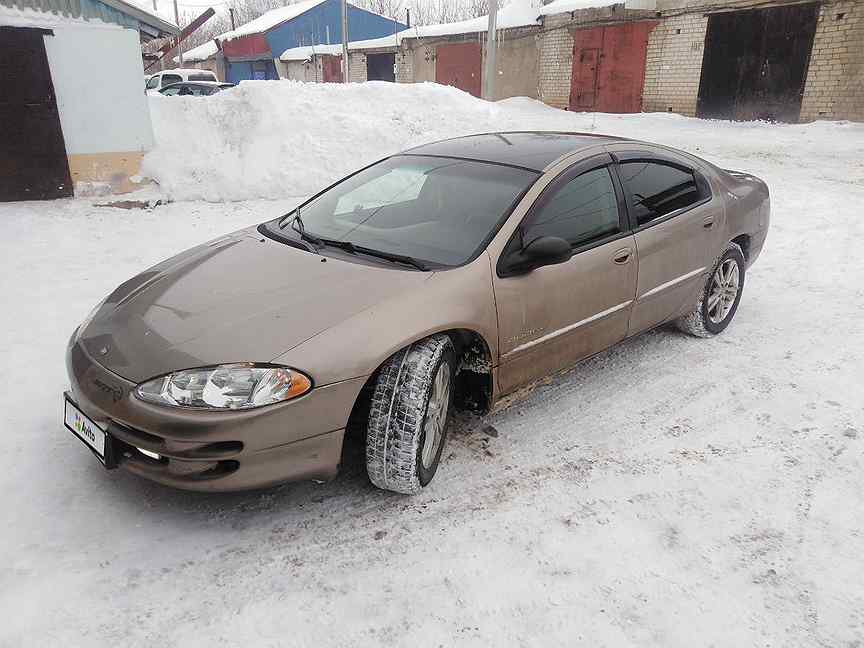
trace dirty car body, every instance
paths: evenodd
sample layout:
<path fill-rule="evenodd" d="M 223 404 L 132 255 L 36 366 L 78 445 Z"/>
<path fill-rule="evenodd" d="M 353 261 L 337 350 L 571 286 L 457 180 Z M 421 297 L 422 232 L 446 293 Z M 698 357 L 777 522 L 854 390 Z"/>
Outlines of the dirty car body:
<path fill-rule="evenodd" d="M 157 482 L 185 489 L 220 491 L 262 487 L 297 479 L 330 479 L 337 473 L 348 419 L 369 416 L 370 446 L 367 457 L 375 484 L 410 493 L 429 483 L 440 456 L 450 404 L 489 409 L 504 396 L 632 336 L 667 322 L 697 322 L 698 331 L 712 335 L 726 327 L 739 303 L 744 272 L 760 254 L 769 225 L 769 198 L 766 183 L 747 174 L 725 171 L 697 157 L 655 144 L 586 134 L 526 132 L 471 136 L 420 146 L 367 167 L 330 187 L 282 218 L 236 232 L 179 254 L 118 286 L 72 334 L 66 358 L 70 377 L 65 423 L 110 467 L 117 466 Z M 391 466 L 416 454 L 417 475 L 406 481 Z"/>

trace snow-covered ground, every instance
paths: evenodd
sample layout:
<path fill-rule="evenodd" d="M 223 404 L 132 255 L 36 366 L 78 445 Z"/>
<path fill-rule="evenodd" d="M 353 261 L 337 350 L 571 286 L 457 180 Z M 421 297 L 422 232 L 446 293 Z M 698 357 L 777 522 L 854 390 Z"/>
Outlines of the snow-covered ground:
<path fill-rule="evenodd" d="M 2 312 L 0 423 L 5 444 L 0 469 L 0 646 L 449 646 L 453 645 L 596 646 L 853 646 L 864 639 L 864 267 L 864 125 L 831 123 L 795 126 L 705 122 L 667 115 L 570 115 L 518 99 L 491 106 L 438 87 L 313 86 L 278 95 L 257 83 L 213 100 L 153 100 L 160 148 L 148 157 L 169 196 L 191 198 L 279 198 L 244 202 L 178 201 L 152 210 L 101 208 L 86 200 L 0 204 L 5 247 L 0 264 Z M 62 358 L 68 334 L 100 298 L 122 280 L 175 251 L 232 229 L 272 217 L 346 170 L 411 143 L 466 131 L 541 127 L 626 134 L 668 143 L 763 177 L 772 189 L 773 221 L 766 249 L 749 274 L 737 318 L 722 336 L 701 341 L 667 329 L 642 335 L 540 386 L 523 400 L 484 419 L 462 416 L 449 438 L 445 460 L 431 488 L 409 498 L 373 489 L 358 462 L 332 483 L 290 485 L 263 492 L 216 496 L 172 491 L 118 471 L 105 472 L 85 448 L 62 428 L 60 395 L 67 383 Z M 185 139 L 171 144 L 170 118 Z M 258 94 L 263 110 L 249 107 Z"/>

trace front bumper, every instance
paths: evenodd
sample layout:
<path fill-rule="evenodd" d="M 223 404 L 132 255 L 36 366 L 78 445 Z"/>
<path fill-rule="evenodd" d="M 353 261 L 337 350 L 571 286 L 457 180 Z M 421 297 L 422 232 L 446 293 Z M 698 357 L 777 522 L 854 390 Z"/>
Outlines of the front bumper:
<path fill-rule="evenodd" d="M 203 491 L 231 491 L 265 487 L 288 481 L 332 478 L 338 472 L 345 426 L 365 378 L 357 378 L 319 387 L 293 401 L 245 411 L 221 411 L 189 410 L 149 404 L 134 397 L 135 384 L 111 372 L 94 361 L 79 343 L 72 343 L 67 352 L 67 369 L 71 384 L 70 396 L 85 414 L 104 427 L 118 444 L 118 466 L 143 477 L 172 487 Z M 139 449 L 161 456 L 154 460 Z"/>

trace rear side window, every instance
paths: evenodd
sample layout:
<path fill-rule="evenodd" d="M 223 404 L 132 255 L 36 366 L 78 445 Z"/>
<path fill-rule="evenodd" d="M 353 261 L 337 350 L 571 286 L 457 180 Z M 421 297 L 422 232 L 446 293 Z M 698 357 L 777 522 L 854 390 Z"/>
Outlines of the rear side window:
<path fill-rule="evenodd" d="M 553 236 L 565 239 L 574 247 L 594 241 L 616 233 L 620 231 L 618 205 L 612 180 L 608 167 L 601 167 L 581 174 L 554 190 L 547 196 L 541 196 L 540 200 L 523 229 L 523 240 L 526 245 L 540 236 Z"/>
<path fill-rule="evenodd" d="M 197 73 L 189 74 L 187 80 L 192 81 L 215 81 L 217 80 L 214 74 L 205 72 L 206 73 Z"/>
<path fill-rule="evenodd" d="M 165 88 L 164 87 L 172 83 L 180 82 L 183 80 L 181 76 L 173 74 L 162 74 L 162 80 L 161 87 Z"/>
<path fill-rule="evenodd" d="M 641 226 L 677 210 L 693 205 L 701 200 L 702 195 L 693 172 L 672 165 L 654 161 L 624 161 L 619 165 L 621 179 L 627 191 L 630 210 L 636 220 L 637 226 Z"/>

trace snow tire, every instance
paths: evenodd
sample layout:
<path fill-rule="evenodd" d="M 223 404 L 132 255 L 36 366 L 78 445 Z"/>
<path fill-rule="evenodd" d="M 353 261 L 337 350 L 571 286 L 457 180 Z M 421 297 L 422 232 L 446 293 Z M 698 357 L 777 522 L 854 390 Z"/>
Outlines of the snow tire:
<path fill-rule="evenodd" d="M 703 288 L 699 295 L 698 301 L 693 310 L 675 321 L 676 326 L 682 331 L 697 337 L 708 338 L 720 333 L 728 326 L 736 312 L 743 292 L 746 266 L 746 262 L 741 247 L 735 243 L 730 242 L 713 267 Z M 719 321 L 713 321 L 709 313 L 709 302 L 715 275 L 723 264 L 732 261 L 737 264 L 738 281 L 737 290 L 730 308 L 723 318 Z"/>
<path fill-rule="evenodd" d="M 396 353 L 381 366 L 372 396 L 367 431 L 366 458 L 368 474 L 372 483 L 380 488 L 406 494 L 416 494 L 431 481 L 437 469 L 446 438 L 446 428 L 452 406 L 456 369 L 455 352 L 451 339 L 446 335 L 436 335 L 414 343 Z M 442 404 L 443 418 L 433 459 L 425 467 L 421 457 L 426 439 L 426 420 L 430 413 L 430 400 L 439 370 L 448 377 L 446 403 Z M 444 362 L 449 366 L 441 370 Z"/>

